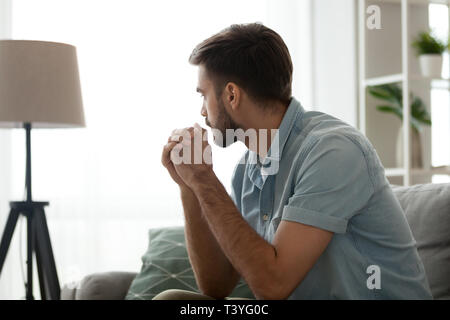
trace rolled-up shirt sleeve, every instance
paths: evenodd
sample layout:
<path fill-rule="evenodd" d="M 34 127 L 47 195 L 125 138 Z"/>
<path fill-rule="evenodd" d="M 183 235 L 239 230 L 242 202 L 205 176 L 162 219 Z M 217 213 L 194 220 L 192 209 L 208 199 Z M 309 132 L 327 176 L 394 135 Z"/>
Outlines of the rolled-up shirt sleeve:
<path fill-rule="evenodd" d="M 336 233 L 346 233 L 348 221 L 364 207 L 374 192 L 373 186 L 364 153 L 359 146 L 346 136 L 334 134 L 330 134 L 319 139 L 313 143 L 305 159 L 299 166 L 293 195 L 290 198 L 288 204 L 283 207 L 282 220 L 298 222 Z"/>

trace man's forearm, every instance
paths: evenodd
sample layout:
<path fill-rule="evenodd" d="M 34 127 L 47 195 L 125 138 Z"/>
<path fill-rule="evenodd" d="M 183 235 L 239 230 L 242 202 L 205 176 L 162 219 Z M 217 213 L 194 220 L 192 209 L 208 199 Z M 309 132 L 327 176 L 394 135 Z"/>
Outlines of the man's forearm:
<path fill-rule="evenodd" d="M 257 298 L 271 298 L 265 295 L 268 292 L 275 292 L 277 283 L 275 266 L 276 258 L 276 251 L 274 247 L 260 236 L 256 232 L 243 218 L 239 212 L 223 186 L 215 175 L 196 183 L 193 189 L 198 199 L 203 214 L 208 222 L 209 226 L 224 252 L 237 271 L 242 275 L 250 286 Z"/>
<path fill-rule="evenodd" d="M 209 229 L 207 221 L 202 217 L 201 208 L 195 195 L 190 189 L 181 188 L 181 197 L 183 205 L 185 218 L 185 224 L 186 242 L 190 260 L 199 286 L 201 291 L 206 294 L 218 298 L 222 298 L 228 295 L 232 290 L 236 284 L 240 276 L 233 267 L 224 254 L 213 234 Z"/>

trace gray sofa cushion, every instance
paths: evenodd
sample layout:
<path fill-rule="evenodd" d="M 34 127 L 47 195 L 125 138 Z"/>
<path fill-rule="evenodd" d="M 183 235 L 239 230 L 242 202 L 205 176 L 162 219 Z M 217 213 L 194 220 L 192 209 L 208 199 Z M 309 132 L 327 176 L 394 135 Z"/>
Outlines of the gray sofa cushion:
<path fill-rule="evenodd" d="M 158 294 L 169 289 L 177 289 L 200 292 L 198 288 L 186 248 L 184 227 L 180 226 L 179 227 L 159 228 L 149 230 L 149 243 L 147 251 L 142 258 L 143 265 L 140 272 L 133 281 L 126 297 L 127 300 L 149 300 Z M 253 299 L 254 295 L 246 283 L 241 278 L 229 297 Z"/>
<path fill-rule="evenodd" d="M 97 273 L 86 276 L 78 283 L 67 284 L 62 288 L 61 295 L 61 300 L 123 300 L 125 297 L 130 285 L 136 274 L 132 272 L 114 272 Z"/>
<path fill-rule="evenodd" d="M 393 187 L 394 192 L 404 210 L 412 232 L 417 244 L 419 254 L 423 262 L 432 293 L 435 299 L 450 299 L 450 184 L 425 184 L 409 187 Z"/>

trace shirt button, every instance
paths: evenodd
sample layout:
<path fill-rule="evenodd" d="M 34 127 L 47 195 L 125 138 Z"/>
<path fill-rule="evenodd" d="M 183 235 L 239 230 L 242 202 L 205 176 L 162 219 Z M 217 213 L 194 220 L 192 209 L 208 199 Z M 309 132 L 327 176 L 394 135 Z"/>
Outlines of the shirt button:
<path fill-rule="evenodd" d="M 263 215 L 263 220 L 266 221 L 269 219 L 269 216 L 266 214 Z"/>

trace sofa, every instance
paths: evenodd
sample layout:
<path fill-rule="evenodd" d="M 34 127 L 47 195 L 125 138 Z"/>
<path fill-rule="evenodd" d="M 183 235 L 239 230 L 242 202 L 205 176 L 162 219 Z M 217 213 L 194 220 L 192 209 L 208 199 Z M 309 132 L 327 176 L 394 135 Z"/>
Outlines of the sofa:
<path fill-rule="evenodd" d="M 441 299 L 450 300 L 450 182 L 441 184 L 421 184 L 408 187 L 396 186 L 392 187 L 404 211 L 417 245 L 419 254 L 423 262 L 432 293 L 435 299 Z M 120 300 L 124 299 L 133 280 L 138 273 L 113 271 L 88 275 L 78 282 L 64 285 L 61 291 L 61 299 L 66 300 Z"/>

